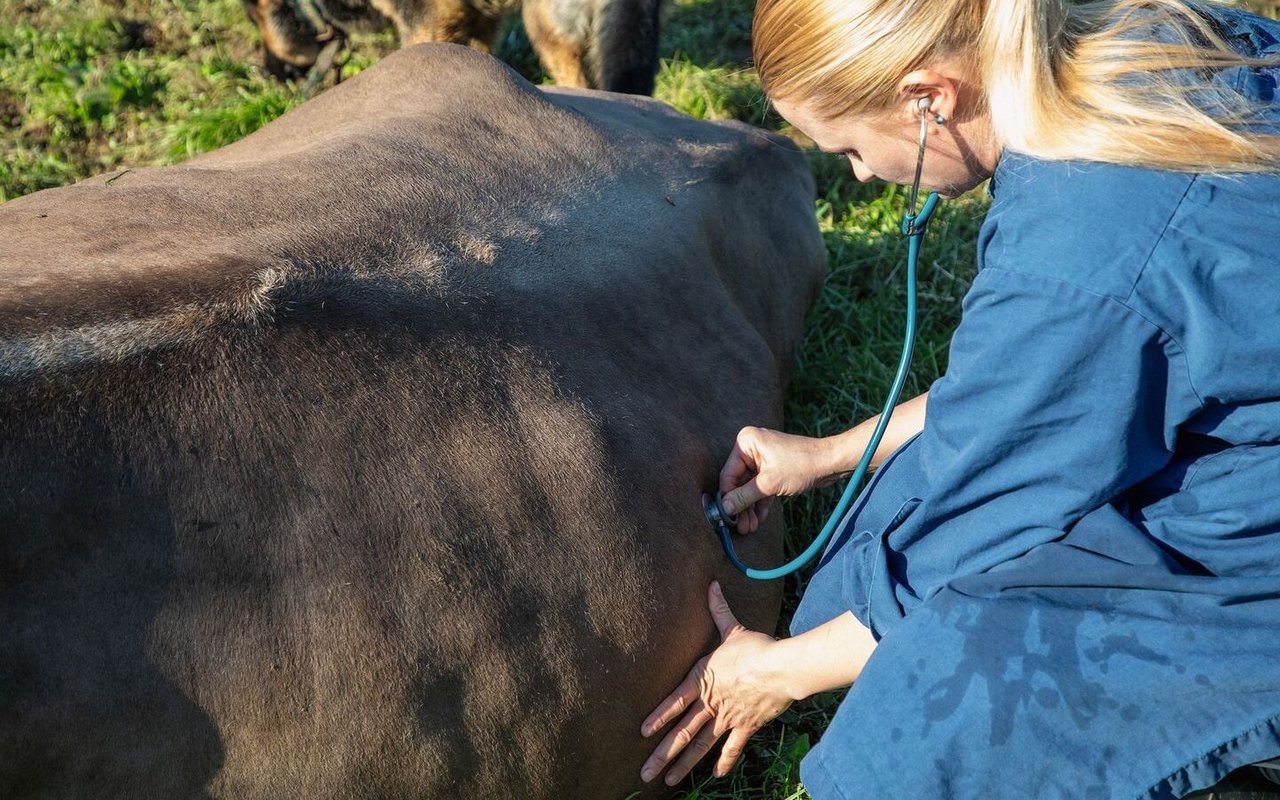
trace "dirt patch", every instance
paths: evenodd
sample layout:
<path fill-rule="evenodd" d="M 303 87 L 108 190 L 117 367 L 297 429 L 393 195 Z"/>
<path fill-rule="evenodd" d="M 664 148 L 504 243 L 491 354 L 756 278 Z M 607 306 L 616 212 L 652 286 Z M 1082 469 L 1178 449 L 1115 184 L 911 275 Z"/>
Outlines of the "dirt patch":
<path fill-rule="evenodd" d="M 21 126 L 26 112 L 25 106 L 17 95 L 10 90 L 0 87 L 0 128 L 15 129 Z"/>
<path fill-rule="evenodd" d="M 162 35 L 158 27 L 144 20 L 127 18 L 120 20 L 121 34 L 120 50 L 125 51 L 136 51 L 153 49 L 162 39 Z"/>

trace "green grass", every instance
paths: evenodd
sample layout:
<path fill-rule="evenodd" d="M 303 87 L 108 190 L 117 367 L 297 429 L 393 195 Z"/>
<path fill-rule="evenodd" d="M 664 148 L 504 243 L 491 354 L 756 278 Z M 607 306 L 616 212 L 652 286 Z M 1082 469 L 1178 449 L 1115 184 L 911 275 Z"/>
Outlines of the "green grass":
<path fill-rule="evenodd" d="M 0 0 L 0 149 L 7 155 L 0 165 L 0 201 L 121 167 L 172 163 L 237 140 L 307 99 L 303 87 L 283 86 L 259 74 L 258 36 L 237 0 L 86 0 L 76 4 L 55 0 Z M 355 36 L 355 48 L 343 72 L 351 76 L 394 49 L 394 38 L 389 34 Z"/>
<path fill-rule="evenodd" d="M 85 0 L 78 4 L 48 0 L 0 0 L 0 151 L 0 201 L 120 167 L 172 163 L 241 138 L 307 98 L 302 87 L 280 85 L 259 75 L 258 37 L 236 0 Z M 904 240 L 896 232 L 904 200 L 898 187 L 854 182 L 845 161 L 814 152 L 811 158 L 820 189 L 814 207 L 829 250 L 829 278 L 811 315 L 787 405 L 789 430 L 815 435 L 833 433 L 878 411 L 897 361 L 902 329 Z M 751 0 L 671 0 L 666 16 L 657 97 L 694 116 L 715 119 L 735 118 L 772 128 L 786 128 L 764 101 L 748 61 Z M 974 239 L 986 200 L 978 194 L 943 205 L 930 228 L 922 265 L 920 334 L 909 392 L 922 390 L 945 369 L 947 344 L 973 271 Z M 753 739 L 743 763 L 724 779 L 712 780 L 706 764 L 684 783 L 685 799 L 800 800 L 808 797 L 797 781 L 797 765 L 834 713 L 840 697 L 829 693 L 795 705 Z M 834 488 L 783 503 L 791 553 L 799 552 L 820 527 L 840 490 Z M 533 81 L 546 80 L 518 22 L 504 34 L 497 52 Z M 353 75 L 395 48 L 390 35 L 357 36 L 343 74 Z M 797 602 L 805 575 L 787 579 L 781 633 Z"/>

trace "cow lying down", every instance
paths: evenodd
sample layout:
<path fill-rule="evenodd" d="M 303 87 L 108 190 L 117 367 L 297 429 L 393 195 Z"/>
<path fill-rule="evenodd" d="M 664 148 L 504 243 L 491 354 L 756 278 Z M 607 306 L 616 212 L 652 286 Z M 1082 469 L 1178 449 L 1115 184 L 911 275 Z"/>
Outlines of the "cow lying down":
<path fill-rule="evenodd" d="M 747 625 L 769 630 L 778 611 L 778 586 L 747 583 L 727 565 L 699 504 L 742 424 L 779 424 L 785 375 L 824 266 L 805 158 L 781 140 L 741 125 L 694 122 L 649 99 L 534 88 L 494 60 L 457 46 L 429 45 L 403 51 L 238 143 L 180 166 L 119 172 L 0 205 L 0 798 L 620 798 L 639 788 L 638 769 L 654 743 L 639 738 L 639 723 L 715 639 L 704 596 L 714 575 Z M 782 533 L 775 524 L 740 541 L 749 562 L 777 563 Z"/>

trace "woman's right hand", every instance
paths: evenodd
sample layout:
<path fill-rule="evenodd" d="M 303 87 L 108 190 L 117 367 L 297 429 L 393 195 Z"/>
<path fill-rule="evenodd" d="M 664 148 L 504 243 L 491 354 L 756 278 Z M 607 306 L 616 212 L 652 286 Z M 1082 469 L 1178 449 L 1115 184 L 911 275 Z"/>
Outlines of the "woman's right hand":
<path fill-rule="evenodd" d="M 739 432 L 733 449 L 719 475 L 719 490 L 724 493 L 723 504 L 727 513 L 738 515 L 738 533 L 753 533 L 767 517 L 773 497 L 795 495 L 832 482 L 838 478 L 840 470 L 832 468 L 832 441 L 799 436 L 763 428 L 746 427 Z"/>
<path fill-rule="evenodd" d="M 720 473 L 719 488 L 724 494 L 725 512 L 738 515 L 738 533 L 754 532 L 767 516 L 773 497 L 795 495 L 811 489 L 829 485 L 853 472 L 879 421 L 877 415 L 842 433 L 821 439 L 792 435 L 764 428 L 746 427 L 739 432 L 732 452 Z M 925 424 L 928 392 L 897 405 L 869 465 L 875 470 L 895 450 L 922 430 Z"/>

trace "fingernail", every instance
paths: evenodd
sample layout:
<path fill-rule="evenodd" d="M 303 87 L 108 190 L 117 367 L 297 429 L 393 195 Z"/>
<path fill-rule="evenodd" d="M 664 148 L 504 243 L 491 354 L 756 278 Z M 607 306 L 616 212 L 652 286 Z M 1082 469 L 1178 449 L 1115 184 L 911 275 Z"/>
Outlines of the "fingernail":
<path fill-rule="evenodd" d="M 729 515 L 732 515 L 736 513 L 736 505 L 730 498 L 726 497 L 722 499 L 722 507 L 725 513 Z"/>
<path fill-rule="evenodd" d="M 641 727 L 640 731 L 642 738 L 647 738 L 651 735 L 652 731 L 647 724 Z"/>
<path fill-rule="evenodd" d="M 652 770 L 646 769 L 641 772 L 642 781 L 647 782 L 651 781 L 654 776 Z"/>
<path fill-rule="evenodd" d="M 677 784 L 680 780 L 674 775 L 668 774 L 664 781 L 667 786 L 673 786 Z"/>
<path fill-rule="evenodd" d="M 720 585 L 717 580 L 713 580 L 711 585 L 712 591 L 718 594 L 722 594 L 722 590 Z"/>

